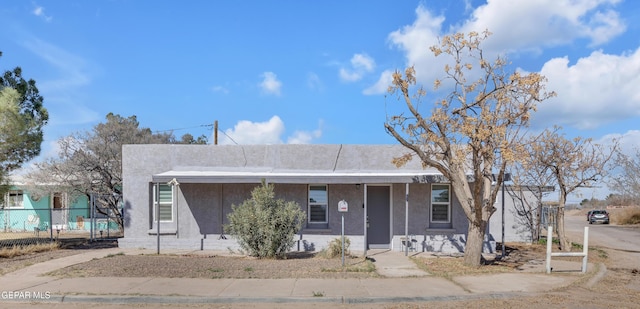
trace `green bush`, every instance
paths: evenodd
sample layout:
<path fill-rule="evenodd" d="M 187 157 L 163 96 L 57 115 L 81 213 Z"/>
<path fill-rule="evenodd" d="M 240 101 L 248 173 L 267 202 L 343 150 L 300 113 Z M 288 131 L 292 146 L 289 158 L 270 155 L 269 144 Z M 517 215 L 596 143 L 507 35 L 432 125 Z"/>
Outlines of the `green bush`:
<path fill-rule="evenodd" d="M 322 255 L 327 258 L 332 258 L 341 257 L 342 255 L 342 243 L 341 238 L 335 238 L 328 244 L 327 248 L 323 249 Z M 345 256 L 349 255 L 349 252 L 350 242 L 349 238 L 345 237 Z"/>
<path fill-rule="evenodd" d="M 256 187 L 251 194 L 251 199 L 246 200 L 240 205 L 232 205 L 233 212 L 228 215 L 229 223 L 226 227 L 227 231 L 237 239 L 242 250 L 248 255 L 263 258 L 284 258 L 289 249 L 293 246 L 295 237 L 302 225 L 305 215 L 296 202 L 287 202 L 281 199 L 275 199 L 273 185 L 268 185 L 263 181 L 262 186 Z"/>

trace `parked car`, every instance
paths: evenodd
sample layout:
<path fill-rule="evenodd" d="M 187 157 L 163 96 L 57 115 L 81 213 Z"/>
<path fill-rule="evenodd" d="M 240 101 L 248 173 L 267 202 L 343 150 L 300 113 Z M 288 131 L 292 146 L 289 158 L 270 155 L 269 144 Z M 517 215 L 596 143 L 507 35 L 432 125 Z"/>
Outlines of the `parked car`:
<path fill-rule="evenodd" d="M 604 224 L 609 224 L 609 213 L 605 210 L 593 210 L 588 212 L 587 217 L 590 225 L 597 222 L 600 222 Z"/>

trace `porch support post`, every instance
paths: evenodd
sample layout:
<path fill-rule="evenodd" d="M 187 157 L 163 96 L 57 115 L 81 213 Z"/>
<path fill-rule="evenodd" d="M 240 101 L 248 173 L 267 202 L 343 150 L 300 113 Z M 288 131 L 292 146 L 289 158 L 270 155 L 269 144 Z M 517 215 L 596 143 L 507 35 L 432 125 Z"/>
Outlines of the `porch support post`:
<path fill-rule="evenodd" d="M 364 219 L 363 217 L 364 223 L 364 257 L 368 256 L 367 255 L 368 241 L 367 237 L 368 229 L 368 220 L 367 207 L 368 209 L 367 202 L 367 185 L 365 182 L 364 187 Z"/>
<path fill-rule="evenodd" d="M 409 239 L 408 230 L 408 224 L 409 218 L 408 214 L 409 208 L 409 183 L 406 183 L 406 187 L 405 206 L 405 244 L 404 242 L 405 248 L 405 256 L 408 256 L 409 246 L 411 244 Z"/>
<path fill-rule="evenodd" d="M 159 205 L 160 183 L 156 183 L 155 186 L 155 195 L 154 197 L 155 201 L 154 201 L 156 209 L 156 217 L 157 237 L 157 253 L 159 256 L 160 252 L 160 212 Z"/>

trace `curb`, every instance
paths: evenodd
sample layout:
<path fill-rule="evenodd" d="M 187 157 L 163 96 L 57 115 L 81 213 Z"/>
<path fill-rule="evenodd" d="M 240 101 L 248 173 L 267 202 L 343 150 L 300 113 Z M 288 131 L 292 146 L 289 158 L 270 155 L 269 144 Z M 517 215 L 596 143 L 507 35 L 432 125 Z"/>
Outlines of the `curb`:
<path fill-rule="evenodd" d="M 606 267 L 603 263 L 599 263 L 598 266 L 598 270 L 596 274 L 592 277 L 589 280 L 585 285 L 585 287 L 590 288 L 591 288 L 596 284 L 605 276 L 607 272 L 607 268 Z"/>
<path fill-rule="evenodd" d="M 484 299 L 504 299 L 532 294 L 523 292 L 515 292 L 513 293 L 499 293 L 456 296 L 403 297 L 368 297 L 364 298 L 340 297 L 311 297 L 305 298 L 287 297 L 265 298 L 231 297 L 198 297 L 176 296 L 133 296 L 111 295 L 90 296 L 74 295 L 57 296 L 47 299 L 43 299 L 38 303 L 47 304 L 93 304 L 97 303 L 104 304 L 197 304 L 247 304 L 268 303 L 272 304 L 285 303 L 308 303 L 345 304 L 403 303 L 429 302 L 432 301 L 450 301 Z M 37 303 L 33 300 L 17 299 L 16 300 L 0 301 L 0 304 L 19 303 L 28 303 L 32 304 Z"/>

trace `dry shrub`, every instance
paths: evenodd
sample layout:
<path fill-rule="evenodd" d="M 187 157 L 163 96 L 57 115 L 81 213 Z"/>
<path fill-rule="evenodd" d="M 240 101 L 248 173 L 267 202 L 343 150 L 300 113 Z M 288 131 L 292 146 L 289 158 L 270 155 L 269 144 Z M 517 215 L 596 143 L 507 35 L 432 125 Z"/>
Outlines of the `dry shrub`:
<path fill-rule="evenodd" d="M 611 219 L 612 223 L 623 225 L 629 225 L 640 224 L 640 207 L 627 207 L 620 209 L 615 209 L 610 211 Z"/>
<path fill-rule="evenodd" d="M 0 258 L 12 258 L 18 256 L 31 254 L 40 252 L 57 250 L 59 248 L 59 244 L 55 242 L 50 243 L 32 244 L 31 245 L 7 247 L 0 249 Z"/>
<path fill-rule="evenodd" d="M 341 238 L 335 238 L 328 244 L 327 248 L 326 248 L 322 250 L 320 255 L 326 258 L 334 258 L 341 257 L 342 255 L 342 242 Z M 345 237 L 345 256 L 348 256 L 349 254 L 350 241 L 349 238 Z"/>

